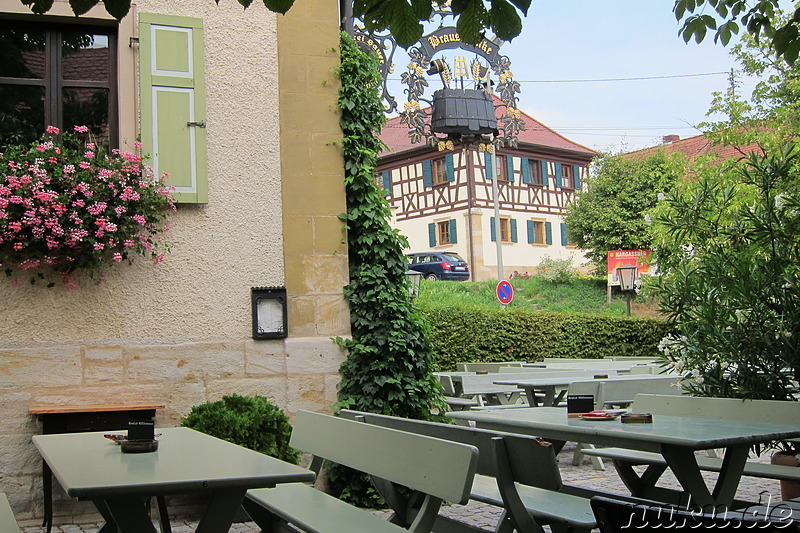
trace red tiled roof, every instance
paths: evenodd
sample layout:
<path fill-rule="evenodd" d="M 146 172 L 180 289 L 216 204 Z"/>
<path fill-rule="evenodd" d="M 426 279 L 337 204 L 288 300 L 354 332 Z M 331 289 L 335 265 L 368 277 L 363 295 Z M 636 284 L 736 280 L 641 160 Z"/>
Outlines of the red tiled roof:
<path fill-rule="evenodd" d="M 518 133 L 518 141 L 522 144 L 529 144 L 594 155 L 598 152 L 570 140 L 541 123 L 520 110 L 521 116 L 526 128 Z M 406 125 L 401 123 L 401 117 L 397 116 L 388 120 L 379 136 L 388 148 L 381 152 L 380 157 L 426 147 L 423 143 L 412 143 Z M 505 105 L 501 99 L 493 95 L 495 106 L 503 106 L 494 108 L 499 121 L 505 112 Z"/>
<path fill-rule="evenodd" d="M 624 154 L 625 157 L 632 158 L 646 158 L 661 152 L 670 153 L 681 153 L 692 159 L 711 153 L 716 155 L 721 159 L 729 159 L 731 158 L 740 159 L 753 152 L 759 151 L 759 147 L 755 144 L 744 147 L 725 145 L 714 145 L 703 135 L 698 135 L 670 143 L 642 149 Z"/>

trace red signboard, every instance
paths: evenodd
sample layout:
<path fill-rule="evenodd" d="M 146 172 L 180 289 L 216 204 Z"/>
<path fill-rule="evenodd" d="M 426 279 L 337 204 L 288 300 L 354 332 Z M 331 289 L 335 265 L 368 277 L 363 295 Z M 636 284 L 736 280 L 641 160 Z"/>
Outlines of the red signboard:
<path fill-rule="evenodd" d="M 643 274 L 647 274 L 651 273 L 651 266 L 648 262 L 650 254 L 650 250 L 617 250 L 608 252 L 608 268 L 607 273 L 609 286 L 619 286 L 620 283 L 617 277 L 616 269 L 621 266 L 632 265 L 637 267 L 637 279 Z"/>

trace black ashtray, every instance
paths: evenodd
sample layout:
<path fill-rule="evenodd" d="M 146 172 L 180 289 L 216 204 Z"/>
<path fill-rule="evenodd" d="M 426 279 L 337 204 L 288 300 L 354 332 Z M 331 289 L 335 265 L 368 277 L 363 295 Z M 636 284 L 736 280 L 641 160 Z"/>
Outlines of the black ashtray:
<path fill-rule="evenodd" d="M 144 453 L 158 451 L 159 442 L 154 439 L 152 440 L 124 440 L 120 442 L 120 445 L 122 453 Z"/>

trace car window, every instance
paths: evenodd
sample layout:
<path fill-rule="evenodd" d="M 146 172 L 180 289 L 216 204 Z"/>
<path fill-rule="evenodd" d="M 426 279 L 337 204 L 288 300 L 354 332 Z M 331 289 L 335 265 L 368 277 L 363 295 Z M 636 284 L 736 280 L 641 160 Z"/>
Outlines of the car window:
<path fill-rule="evenodd" d="M 444 260 L 454 262 L 464 262 L 464 259 L 460 257 L 457 253 L 443 253 L 442 255 L 444 259 Z"/>

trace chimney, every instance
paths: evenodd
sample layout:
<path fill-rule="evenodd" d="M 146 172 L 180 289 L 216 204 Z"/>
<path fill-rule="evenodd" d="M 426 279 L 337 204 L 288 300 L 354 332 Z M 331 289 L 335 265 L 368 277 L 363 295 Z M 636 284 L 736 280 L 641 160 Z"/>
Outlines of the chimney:
<path fill-rule="evenodd" d="M 671 144 L 675 142 L 680 140 L 680 139 L 679 135 L 673 135 L 667 135 L 662 137 L 663 144 Z"/>

